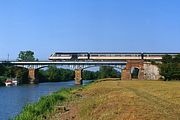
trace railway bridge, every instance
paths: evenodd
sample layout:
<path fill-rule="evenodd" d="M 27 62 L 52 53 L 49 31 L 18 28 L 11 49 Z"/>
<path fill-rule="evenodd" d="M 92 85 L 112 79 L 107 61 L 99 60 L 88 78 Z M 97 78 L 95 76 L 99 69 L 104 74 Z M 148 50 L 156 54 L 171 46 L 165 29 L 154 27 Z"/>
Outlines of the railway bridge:
<path fill-rule="evenodd" d="M 82 71 L 87 68 L 98 66 L 112 66 L 121 70 L 121 79 L 124 80 L 131 80 L 132 78 L 131 74 L 132 68 L 138 68 L 139 72 L 138 75 L 138 79 L 143 80 L 143 79 L 147 79 L 146 77 L 145 68 L 147 69 L 148 67 L 144 67 L 146 66 L 151 63 L 148 63 L 143 60 L 134 60 L 108 61 L 94 61 L 88 60 L 90 61 L 32 61 L 34 62 L 30 61 L 25 62 L 21 61 L 1 61 L 0 64 L 9 65 L 26 68 L 28 69 L 28 76 L 30 80 L 30 83 L 38 83 L 38 79 L 36 78 L 36 74 L 37 70 L 42 68 L 47 67 L 51 65 L 61 66 L 65 66 L 71 68 L 75 71 L 75 75 L 74 80 L 75 78 L 75 84 L 78 85 L 82 84 Z M 154 78 L 156 79 L 155 73 L 154 75 L 155 76 Z"/>

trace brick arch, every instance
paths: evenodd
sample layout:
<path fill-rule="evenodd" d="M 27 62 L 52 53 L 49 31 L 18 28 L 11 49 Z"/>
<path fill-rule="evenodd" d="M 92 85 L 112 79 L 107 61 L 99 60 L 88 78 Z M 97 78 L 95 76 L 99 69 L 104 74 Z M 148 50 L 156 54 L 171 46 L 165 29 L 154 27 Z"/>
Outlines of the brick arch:
<path fill-rule="evenodd" d="M 139 69 L 138 79 L 143 80 L 144 78 L 144 70 L 143 65 L 144 67 L 144 61 L 142 60 L 127 60 L 127 63 L 125 69 L 122 70 L 122 72 L 121 79 L 124 80 L 131 80 L 132 79 L 131 72 L 131 68 L 134 68 L 132 67 L 137 68 Z"/>

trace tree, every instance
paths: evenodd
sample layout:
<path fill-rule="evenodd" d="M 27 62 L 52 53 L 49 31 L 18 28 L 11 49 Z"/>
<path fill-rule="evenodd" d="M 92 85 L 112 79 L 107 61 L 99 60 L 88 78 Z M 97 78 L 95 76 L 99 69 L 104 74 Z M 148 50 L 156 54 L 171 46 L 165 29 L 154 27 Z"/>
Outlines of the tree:
<path fill-rule="evenodd" d="M 174 62 L 179 64 L 180 62 L 180 54 L 176 55 L 173 61 L 174 61 Z"/>
<path fill-rule="evenodd" d="M 163 77 L 164 75 L 165 80 L 171 80 L 173 77 L 173 64 L 171 63 L 162 63 L 162 65 L 160 67 L 160 73 Z"/>
<path fill-rule="evenodd" d="M 57 67 L 55 66 L 50 66 L 47 71 L 48 81 L 56 82 L 60 80 L 61 79 L 61 75 Z"/>
<path fill-rule="evenodd" d="M 20 51 L 19 56 L 18 54 L 18 59 L 16 60 L 21 61 L 35 61 L 34 52 L 30 51 Z"/>
<path fill-rule="evenodd" d="M 116 71 L 113 67 L 109 66 L 101 66 L 99 71 L 98 74 L 98 78 L 108 78 L 112 77 L 113 78 L 118 77 L 118 74 L 117 69 Z"/>
<path fill-rule="evenodd" d="M 96 72 L 85 70 L 83 72 L 83 79 L 88 80 L 92 80 L 97 78 Z"/>
<path fill-rule="evenodd" d="M 4 65 L 0 65 L 0 76 L 3 76 L 5 72 L 5 68 L 6 69 Z"/>
<path fill-rule="evenodd" d="M 173 57 L 169 55 L 164 55 L 166 56 L 163 56 L 162 60 L 162 64 L 160 66 L 160 74 L 165 77 L 163 78 L 166 80 L 178 79 L 177 80 L 179 79 L 180 81 L 180 55 L 176 55 L 173 59 Z"/>
<path fill-rule="evenodd" d="M 172 57 L 171 55 L 164 55 L 162 58 L 162 63 L 171 63 L 173 58 Z"/>

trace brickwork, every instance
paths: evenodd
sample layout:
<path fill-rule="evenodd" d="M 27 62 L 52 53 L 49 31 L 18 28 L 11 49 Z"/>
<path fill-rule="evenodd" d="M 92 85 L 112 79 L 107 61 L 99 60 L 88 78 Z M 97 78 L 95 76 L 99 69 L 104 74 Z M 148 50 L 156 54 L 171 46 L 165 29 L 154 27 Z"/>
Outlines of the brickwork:
<path fill-rule="evenodd" d="M 138 68 L 139 70 L 138 79 L 143 80 L 144 78 L 144 70 L 143 66 L 144 62 L 143 60 L 127 60 L 126 68 L 123 70 L 122 69 L 121 79 L 124 80 L 131 80 L 132 79 L 131 74 L 131 68 Z"/>
<path fill-rule="evenodd" d="M 32 68 L 31 68 L 29 69 L 28 70 L 28 75 L 30 82 L 30 84 L 33 84 L 38 82 L 38 80 L 36 78 L 36 70 Z"/>
<path fill-rule="evenodd" d="M 82 83 L 82 69 L 76 69 L 75 72 L 75 79 L 74 77 L 75 81 L 76 86 L 77 85 L 81 85 Z"/>

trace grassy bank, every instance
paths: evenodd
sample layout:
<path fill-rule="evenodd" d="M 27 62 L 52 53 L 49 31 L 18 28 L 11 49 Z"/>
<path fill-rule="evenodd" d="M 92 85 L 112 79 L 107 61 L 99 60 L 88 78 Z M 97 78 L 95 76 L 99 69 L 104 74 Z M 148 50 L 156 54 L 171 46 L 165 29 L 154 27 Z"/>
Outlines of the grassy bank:
<path fill-rule="evenodd" d="M 22 111 L 19 115 L 15 117 L 15 120 L 41 120 L 46 119 L 49 115 L 49 114 L 55 110 L 55 106 L 63 104 L 63 102 L 70 100 L 72 98 L 71 95 L 72 95 L 71 92 L 72 91 L 76 88 L 71 88 L 67 89 L 63 89 L 57 92 L 52 93 L 51 95 L 41 97 L 41 99 L 36 103 L 26 105 Z"/>
<path fill-rule="evenodd" d="M 97 120 L 95 119 L 102 120 L 145 120 L 143 119 L 150 120 L 154 119 L 155 120 L 159 119 L 164 120 L 180 120 L 180 81 L 167 81 L 169 82 L 161 81 L 142 81 L 138 80 L 128 81 L 123 81 L 115 79 L 103 79 L 95 82 L 84 87 L 75 88 L 71 89 L 65 89 L 52 94 L 48 96 L 42 97 L 38 103 L 27 105 L 23 110 L 21 114 L 14 119 L 17 120 L 41 120 L 45 119 L 52 120 Z"/>
<path fill-rule="evenodd" d="M 70 110 L 63 112 L 56 112 L 52 113 L 49 119 L 54 120 L 60 120 L 58 119 L 67 120 L 97 120 L 95 119 L 102 120 L 161 120 L 180 120 L 180 81 L 167 81 L 169 82 L 161 81 L 138 81 L 140 80 L 129 81 L 111 80 L 105 79 L 107 80 L 99 81 L 89 85 L 83 89 L 77 90 L 76 92 L 80 97 L 72 101 L 65 104 L 65 106 Z"/>

